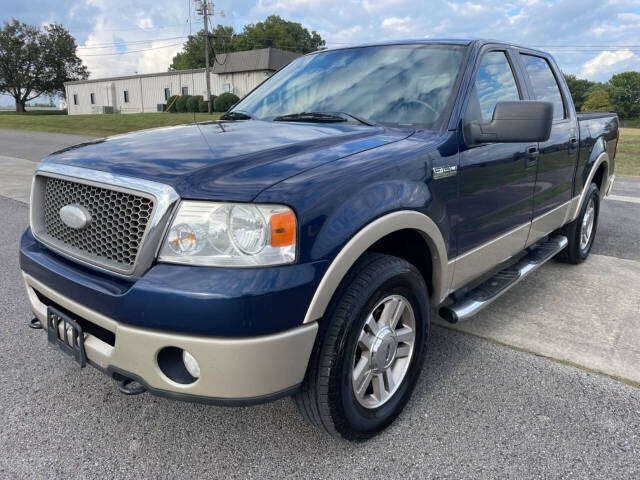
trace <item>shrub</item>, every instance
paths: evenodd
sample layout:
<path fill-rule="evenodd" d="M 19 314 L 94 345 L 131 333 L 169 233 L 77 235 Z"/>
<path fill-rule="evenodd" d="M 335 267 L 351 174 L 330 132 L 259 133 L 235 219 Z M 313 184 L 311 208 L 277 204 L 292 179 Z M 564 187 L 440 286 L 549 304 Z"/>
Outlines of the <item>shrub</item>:
<path fill-rule="evenodd" d="M 176 107 L 176 103 L 175 100 L 180 97 L 177 95 L 171 95 L 167 101 L 167 111 L 171 112 L 175 112 L 177 111 Z"/>
<path fill-rule="evenodd" d="M 188 112 L 198 112 L 199 110 L 199 103 L 202 99 L 202 96 L 197 95 L 195 96 L 191 96 L 188 99 L 186 103 L 186 107 Z"/>
<path fill-rule="evenodd" d="M 215 98 L 214 103 L 214 111 L 219 112 L 225 112 L 240 99 L 238 96 L 234 94 L 229 92 L 225 92 Z"/>
<path fill-rule="evenodd" d="M 191 96 L 189 95 L 182 95 L 177 99 L 176 104 L 176 110 L 181 113 L 183 113 L 187 112 L 187 102 Z"/>
<path fill-rule="evenodd" d="M 206 101 L 202 98 L 201 99 L 198 104 L 199 112 L 203 113 L 207 113 L 208 109 Z M 216 96 L 211 94 L 210 99 L 211 97 L 212 110 L 214 107 L 214 103 Z"/>

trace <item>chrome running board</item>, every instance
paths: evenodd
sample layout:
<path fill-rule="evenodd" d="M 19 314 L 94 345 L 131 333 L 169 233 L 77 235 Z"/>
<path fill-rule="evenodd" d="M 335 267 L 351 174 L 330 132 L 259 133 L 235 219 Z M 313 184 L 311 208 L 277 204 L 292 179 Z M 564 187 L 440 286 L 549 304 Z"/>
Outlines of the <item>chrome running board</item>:
<path fill-rule="evenodd" d="M 553 238 L 535 245 L 528 254 L 515 264 L 499 272 L 469 292 L 462 298 L 449 305 L 440 308 L 439 313 L 442 318 L 451 323 L 456 323 L 461 320 L 466 320 L 486 307 L 519 282 L 537 269 L 566 247 L 568 242 L 565 236 L 558 235 Z"/>

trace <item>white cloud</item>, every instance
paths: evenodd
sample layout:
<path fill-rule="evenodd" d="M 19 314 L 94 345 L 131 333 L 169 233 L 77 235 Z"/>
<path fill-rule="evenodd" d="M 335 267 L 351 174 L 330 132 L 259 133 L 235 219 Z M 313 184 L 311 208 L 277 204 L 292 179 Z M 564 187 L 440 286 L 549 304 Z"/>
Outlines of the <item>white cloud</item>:
<path fill-rule="evenodd" d="M 140 73 L 152 73 L 166 70 L 171 60 L 182 48 L 181 46 L 172 45 L 166 48 L 167 42 L 154 42 L 148 51 L 142 52 L 141 56 L 137 58 L 137 71 Z"/>
<path fill-rule="evenodd" d="M 151 18 L 147 17 L 143 17 L 143 18 L 138 19 L 137 24 L 138 27 L 145 29 L 149 29 L 153 27 L 153 22 Z"/>
<path fill-rule="evenodd" d="M 593 58 L 584 63 L 581 70 L 582 76 L 595 79 L 604 80 L 608 79 L 613 73 L 618 73 L 622 71 L 640 68 L 640 57 L 630 50 L 626 49 L 627 50 L 609 51 L 602 52 Z"/>
<path fill-rule="evenodd" d="M 476 4 L 469 2 L 467 2 L 460 4 L 452 2 L 447 3 L 451 9 L 460 14 L 468 16 L 475 15 L 479 13 L 487 11 L 487 6 L 480 4 Z"/>
<path fill-rule="evenodd" d="M 407 16 L 403 18 L 395 17 L 386 18 L 381 22 L 381 26 L 386 29 L 402 33 L 408 33 L 411 29 L 412 21 L 411 17 Z"/>

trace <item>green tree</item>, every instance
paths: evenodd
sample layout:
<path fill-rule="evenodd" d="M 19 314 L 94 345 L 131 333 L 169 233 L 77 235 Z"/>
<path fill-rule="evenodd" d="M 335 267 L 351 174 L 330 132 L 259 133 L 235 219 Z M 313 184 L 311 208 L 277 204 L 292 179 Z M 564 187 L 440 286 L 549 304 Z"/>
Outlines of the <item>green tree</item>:
<path fill-rule="evenodd" d="M 273 47 L 300 53 L 308 53 L 316 50 L 324 46 L 325 42 L 316 31 L 310 32 L 299 23 L 288 21 L 276 15 L 271 15 L 265 21 L 246 25 L 241 33 L 235 33 L 233 27 L 218 25 L 210 35 L 210 61 L 212 66 L 215 54 Z M 205 38 L 203 29 L 195 35 L 189 36 L 182 51 L 175 55 L 170 66 L 170 70 L 180 70 L 196 68 L 201 68 L 205 66 L 204 44 Z"/>
<path fill-rule="evenodd" d="M 325 45 L 325 42 L 316 31 L 310 32 L 299 23 L 288 21 L 276 15 L 271 15 L 263 22 L 259 22 L 255 24 L 249 24 L 245 26 L 242 33 L 233 37 L 230 42 L 230 51 L 237 51 L 271 47 L 279 48 L 305 54 L 316 50 Z"/>
<path fill-rule="evenodd" d="M 11 23 L 5 22 L 0 32 L 0 93 L 6 93 L 14 98 L 17 112 L 24 112 L 27 102 L 42 95 L 64 95 L 64 83 L 72 80 L 87 79 L 88 71 L 76 53 L 76 41 L 62 25 L 51 24 L 41 29 L 26 24 L 13 19 Z"/>
<path fill-rule="evenodd" d="M 610 101 L 609 93 L 603 89 L 592 91 L 589 95 L 588 95 L 582 106 L 581 111 L 596 112 L 609 112 L 614 111 L 614 108 Z"/>
<path fill-rule="evenodd" d="M 614 75 L 609 81 L 608 85 L 611 97 L 611 101 L 615 108 L 615 110 L 622 119 L 634 119 L 640 117 L 640 72 L 634 71 L 629 71 Z"/>
<path fill-rule="evenodd" d="M 566 74 L 564 76 L 571 94 L 576 110 L 577 111 L 581 111 L 582 107 L 590 92 L 599 85 L 597 83 L 584 79 L 579 78 L 574 75 Z"/>
<path fill-rule="evenodd" d="M 175 55 L 168 70 L 185 70 L 205 67 L 205 60 L 204 49 L 205 39 L 204 30 L 200 30 L 196 35 L 190 35 L 181 52 Z M 215 53 L 222 53 L 227 51 L 227 44 L 231 38 L 235 35 L 233 27 L 229 26 L 218 25 L 210 34 L 209 52 L 211 65 L 213 65 Z"/>

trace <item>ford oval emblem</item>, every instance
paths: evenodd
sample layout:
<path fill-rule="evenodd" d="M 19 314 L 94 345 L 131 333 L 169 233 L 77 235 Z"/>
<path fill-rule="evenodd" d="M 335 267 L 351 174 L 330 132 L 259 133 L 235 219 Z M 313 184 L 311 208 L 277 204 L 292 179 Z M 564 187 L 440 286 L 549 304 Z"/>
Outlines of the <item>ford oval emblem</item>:
<path fill-rule="evenodd" d="M 71 204 L 65 206 L 60 209 L 59 214 L 60 218 L 64 224 L 71 228 L 78 229 L 84 228 L 90 224 L 91 220 L 91 215 L 87 209 L 77 204 Z"/>

